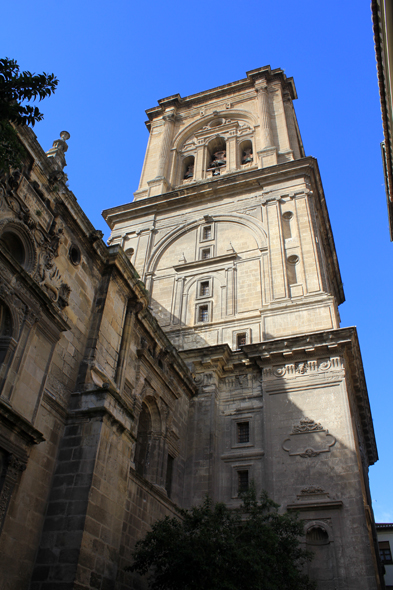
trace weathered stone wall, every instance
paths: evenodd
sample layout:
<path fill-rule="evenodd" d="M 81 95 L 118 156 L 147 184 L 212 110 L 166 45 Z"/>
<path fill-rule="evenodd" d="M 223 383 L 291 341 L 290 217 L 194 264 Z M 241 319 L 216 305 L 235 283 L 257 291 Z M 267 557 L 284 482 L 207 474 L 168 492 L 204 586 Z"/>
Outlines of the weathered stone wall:
<path fill-rule="evenodd" d="M 133 477 L 157 490 L 159 506 L 171 494 L 180 503 L 182 499 L 188 402 L 196 388 L 189 372 L 147 309 L 147 293 L 122 250 L 117 247 L 106 248 L 64 183 L 66 179 L 54 159 L 47 159 L 31 131 L 25 130 L 21 137 L 32 159 L 23 173 L 3 178 L 0 213 L 0 239 L 1 245 L 0 286 L 2 357 L 0 403 L 0 452 L 2 476 L 0 480 L 0 546 L 3 587 L 10 590 L 28 586 L 31 578 L 31 588 L 106 588 L 116 583 L 124 521 L 128 522 L 126 503 L 129 494 L 137 492 L 129 483 L 130 474 L 135 473 L 134 457 L 141 438 L 138 428 L 139 414 L 145 406 L 154 418 L 154 440 L 148 440 L 148 448 L 154 450 L 143 478 Z M 172 482 L 167 477 L 168 455 L 173 463 Z"/>

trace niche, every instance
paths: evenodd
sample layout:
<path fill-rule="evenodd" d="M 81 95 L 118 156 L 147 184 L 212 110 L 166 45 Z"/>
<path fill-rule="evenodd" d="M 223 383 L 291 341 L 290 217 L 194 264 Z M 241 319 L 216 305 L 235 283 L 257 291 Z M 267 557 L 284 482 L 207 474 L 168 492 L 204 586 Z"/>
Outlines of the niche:
<path fill-rule="evenodd" d="M 139 420 L 135 456 L 135 469 L 138 474 L 145 477 L 147 473 L 149 464 L 149 451 L 152 426 L 151 416 L 147 405 L 143 402 Z"/>
<path fill-rule="evenodd" d="M 250 140 L 246 140 L 241 143 L 239 147 L 240 157 L 240 163 L 242 166 L 247 164 L 251 164 L 253 161 L 253 150 L 252 143 Z"/>
<path fill-rule="evenodd" d="M 288 211 L 282 214 L 282 220 L 283 235 L 284 239 L 287 239 L 292 238 L 291 221 L 293 217 L 293 213 L 289 211 Z"/>
<path fill-rule="evenodd" d="M 287 258 L 287 270 L 288 284 L 291 285 L 297 284 L 298 280 L 297 273 L 297 266 L 299 261 L 299 257 L 296 255 L 292 255 Z"/>
<path fill-rule="evenodd" d="M 142 404 L 141 412 L 139 418 L 137 438 L 135 452 L 135 469 L 138 474 L 147 479 L 152 483 L 157 483 L 158 478 L 158 474 L 162 469 L 162 451 L 160 443 L 162 439 L 160 414 L 156 402 L 152 397 L 148 397 Z"/>
<path fill-rule="evenodd" d="M 312 580 L 318 580 L 318 588 L 325 590 L 334 590 L 335 586 L 334 579 L 334 559 L 328 533 L 322 526 L 315 525 L 307 530 L 306 537 L 306 546 L 313 554 L 313 558 L 308 567 L 308 574 Z"/>

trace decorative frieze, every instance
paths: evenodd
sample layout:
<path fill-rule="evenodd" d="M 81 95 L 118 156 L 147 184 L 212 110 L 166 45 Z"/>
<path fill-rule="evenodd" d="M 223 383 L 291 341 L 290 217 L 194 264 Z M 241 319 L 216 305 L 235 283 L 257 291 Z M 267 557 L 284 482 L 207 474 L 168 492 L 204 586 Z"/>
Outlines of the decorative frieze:
<path fill-rule="evenodd" d="M 289 363 L 284 365 L 270 366 L 263 369 L 263 380 L 280 379 L 284 377 L 289 378 L 295 378 L 304 375 L 308 375 L 320 373 L 325 373 L 329 371 L 335 371 L 343 369 L 341 357 L 329 357 L 331 358 L 312 359 L 312 360 Z"/>

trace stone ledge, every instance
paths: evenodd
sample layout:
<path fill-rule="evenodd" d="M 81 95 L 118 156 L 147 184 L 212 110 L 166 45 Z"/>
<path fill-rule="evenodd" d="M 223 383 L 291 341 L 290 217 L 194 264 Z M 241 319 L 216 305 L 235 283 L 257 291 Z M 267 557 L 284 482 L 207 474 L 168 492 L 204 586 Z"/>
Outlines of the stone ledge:
<path fill-rule="evenodd" d="M 310 502 L 287 504 L 287 510 L 298 511 L 308 511 L 322 509 L 339 509 L 343 507 L 343 502 L 339 500 L 328 500 L 330 501 L 314 502 Z"/>
<path fill-rule="evenodd" d="M 5 427 L 15 433 L 20 438 L 24 440 L 28 445 L 38 444 L 45 441 L 44 435 L 14 409 L 13 409 L 11 405 L 0 399 L 0 422 L 4 424 Z"/>
<path fill-rule="evenodd" d="M 231 253 L 220 256 L 208 258 L 203 260 L 199 260 L 188 263 L 185 263 L 180 265 L 176 265 L 173 267 L 176 272 L 180 272 L 197 268 L 210 265 L 214 265 L 222 263 L 233 260 L 237 258 L 237 252 L 233 252 Z"/>

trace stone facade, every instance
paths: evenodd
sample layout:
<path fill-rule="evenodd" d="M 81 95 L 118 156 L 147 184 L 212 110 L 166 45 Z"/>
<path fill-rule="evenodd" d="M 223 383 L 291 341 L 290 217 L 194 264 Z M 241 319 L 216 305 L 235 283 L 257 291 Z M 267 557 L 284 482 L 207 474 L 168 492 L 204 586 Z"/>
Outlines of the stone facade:
<path fill-rule="evenodd" d="M 1 460 L 0 499 L 1 512 L 0 563 L 2 590 L 28 588 L 31 579 L 31 588 L 109 588 L 126 575 L 121 565 L 123 553 L 129 557 L 130 548 L 153 521 L 165 514 L 174 514 L 174 506 L 182 503 L 188 407 L 189 401 L 196 391 L 196 386 L 187 368 L 148 310 L 147 291 L 119 246 L 106 247 L 65 185 L 64 148 L 45 155 L 31 130 L 25 128 L 20 136 L 31 158 L 22 171 L 2 180 L 0 199 L 1 217 L 0 226 L 1 260 L 0 274 L 2 367 L 1 372 L 0 456 Z M 168 457 L 175 461 L 171 482 L 166 481 Z M 137 445 L 139 416 L 143 414 L 145 428 Z"/>
<path fill-rule="evenodd" d="M 295 85 L 282 71 L 266 67 L 248 73 L 246 79 L 182 99 L 179 94 L 159 101 L 159 106 L 148 110 L 150 137 L 140 184 L 132 203 L 103 212 L 112 232 L 107 248 L 68 189 L 63 171 L 69 136 L 65 131 L 45 155 L 29 128 L 19 135 L 28 153 L 25 168 L 2 179 L 0 209 L 1 388 L 0 393 L 0 570 L 4 572 L 1 590 L 102 589 L 140 588 L 142 583 L 124 570 L 131 562 L 132 547 L 156 519 L 200 502 L 206 494 L 233 507 L 239 504 L 239 490 L 254 481 L 258 493 L 264 488 L 283 510 L 299 510 L 306 523 L 304 541 L 316 555 L 309 570 L 321 590 L 346 589 L 373 590 L 380 587 L 376 541 L 368 484 L 368 467 L 378 459 L 356 328 L 340 328 L 338 306 L 345 299 L 331 229 L 316 159 L 305 157 L 292 102 L 296 97 Z"/>

